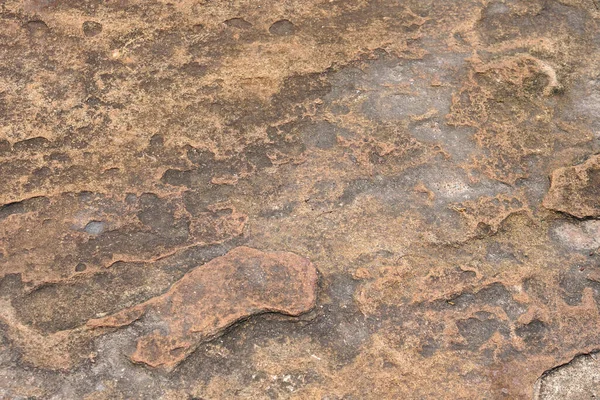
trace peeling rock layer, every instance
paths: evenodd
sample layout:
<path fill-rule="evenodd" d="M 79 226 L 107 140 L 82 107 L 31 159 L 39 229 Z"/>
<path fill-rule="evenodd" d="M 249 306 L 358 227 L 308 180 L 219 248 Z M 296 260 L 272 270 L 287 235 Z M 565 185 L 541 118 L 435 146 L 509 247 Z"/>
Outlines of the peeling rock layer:
<path fill-rule="evenodd" d="M 164 294 L 105 318 L 88 320 L 87 326 L 97 328 L 117 328 L 127 325 L 145 316 L 145 323 L 155 330 L 139 339 L 135 353 L 131 357 L 132 361 L 150 366 L 171 369 L 183 360 L 202 342 L 214 338 L 235 322 L 259 313 L 271 312 L 297 316 L 312 310 L 316 301 L 317 272 L 309 261 L 291 253 L 266 253 L 242 246 L 189 272 L 178 281 Z"/>

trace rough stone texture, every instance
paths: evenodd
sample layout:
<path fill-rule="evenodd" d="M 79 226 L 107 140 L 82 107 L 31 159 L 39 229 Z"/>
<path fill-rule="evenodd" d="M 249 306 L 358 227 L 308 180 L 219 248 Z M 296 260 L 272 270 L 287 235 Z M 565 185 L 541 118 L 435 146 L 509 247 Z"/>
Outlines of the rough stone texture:
<path fill-rule="evenodd" d="M 544 206 L 551 209 L 567 213 L 579 218 L 594 217 L 600 217 L 600 156 L 595 155 L 583 163 L 572 167 L 567 167 L 558 169 L 552 173 L 552 181 L 550 189 L 544 200 Z"/>
<path fill-rule="evenodd" d="M 597 176 L 600 147 L 600 12 L 595 0 L 333 0 L 233 1 L 93 0 L 7 0 L 0 3 L 0 343 L 0 399 L 280 399 L 530 399 L 543 373 L 600 348 L 600 238 Z M 218 334 L 191 333 L 194 311 L 183 307 L 174 315 L 156 317 L 171 289 L 242 245 L 264 252 L 292 253 L 309 260 L 321 274 L 314 310 L 297 317 L 268 312 L 236 322 Z M 132 323 L 110 328 L 90 325 L 133 311 L 145 314 Z M 163 337 L 186 342 L 163 344 L 153 359 L 146 344 L 156 328 Z M 231 303 L 233 315 L 248 303 Z M 249 282 L 260 282 L 260 273 L 251 272 Z M 220 274 L 213 287 L 226 286 Z M 173 371 L 148 366 L 162 363 Z"/>
<path fill-rule="evenodd" d="M 600 366 L 597 353 L 582 355 L 576 357 L 569 363 L 555 368 L 540 378 L 537 383 L 534 400 L 544 399 L 551 400 L 566 400 L 595 399 L 600 397 Z"/>
<path fill-rule="evenodd" d="M 132 361 L 154 367 L 173 368 L 188 356 L 200 342 L 212 339 L 222 333 L 225 328 L 240 320 L 260 313 L 273 312 L 296 316 L 310 311 L 315 306 L 316 296 L 317 271 L 309 261 L 292 253 L 266 253 L 242 246 L 189 272 L 178 281 L 164 294 L 105 318 L 88 320 L 86 326 L 97 328 L 119 328 L 145 316 L 145 323 L 151 327 L 152 332 L 138 341 L 136 351 L 131 357 Z"/>

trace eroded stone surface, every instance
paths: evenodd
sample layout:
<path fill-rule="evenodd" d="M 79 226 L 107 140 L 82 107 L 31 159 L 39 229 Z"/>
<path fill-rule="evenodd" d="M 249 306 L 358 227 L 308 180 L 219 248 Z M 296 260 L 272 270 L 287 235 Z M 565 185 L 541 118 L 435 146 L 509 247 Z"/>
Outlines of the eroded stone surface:
<path fill-rule="evenodd" d="M 560 168 L 553 172 L 551 177 L 552 183 L 548 194 L 544 200 L 544 205 L 549 208 L 559 211 L 567 213 L 579 218 L 594 217 L 600 217 L 600 156 L 594 155 L 583 163 L 572 167 Z"/>
<path fill-rule="evenodd" d="M 600 367 L 598 359 L 598 352 L 587 354 L 579 355 L 565 365 L 558 366 L 545 374 L 536 384 L 536 390 L 534 396 L 534 400 L 565 400 L 594 399 L 600 397 Z"/>
<path fill-rule="evenodd" d="M 0 397 L 49 399 L 188 398 L 374 399 L 391 398 L 532 398 L 535 382 L 547 371 L 600 347 L 598 221 L 593 179 L 599 161 L 600 13 L 592 0 L 422 1 L 239 0 L 227 2 L 131 0 L 117 1 L 7 0 L 0 7 L 0 128 Z M 118 328 L 91 328 L 87 324 L 154 302 L 186 274 L 240 246 L 294 253 L 311 260 L 321 273 L 320 295 L 314 311 L 297 319 L 267 313 L 236 323 L 215 339 L 203 342 L 170 373 L 132 363 L 124 354 L 136 354 L 136 342 L 152 336 L 153 305 L 138 321 Z"/>
<path fill-rule="evenodd" d="M 295 316 L 308 312 L 314 307 L 316 299 L 317 271 L 308 260 L 292 253 L 266 253 L 246 247 L 240 247 L 189 272 L 173 285 L 165 294 L 105 318 L 89 320 L 86 326 L 96 328 L 115 328 L 127 325 L 142 317 L 153 332 L 139 339 L 136 350 L 131 356 L 132 361 L 166 369 L 172 369 L 190 354 L 201 342 L 214 338 L 235 322 L 263 312 L 272 312 Z"/>
<path fill-rule="evenodd" d="M 20 274 L 23 281 L 36 285 L 46 282 L 58 282 L 77 277 L 77 265 L 85 264 L 87 274 L 103 270 L 118 262 L 149 262 L 169 256 L 190 247 L 213 245 L 230 240 L 241 235 L 248 216 L 239 212 L 230 204 L 223 202 L 210 202 L 195 196 L 187 202 L 179 197 L 162 197 L 154 193 L 130 194 L 115 197 L 90 192 L 66 193 L 52 197 L 34 197 L 4 206 L 0 211 L 0 216 L 3 220 L 0 230 L 3 240 L 4 257 L 0 261 L 4 274 Z M 196 201 L 205 202 L 200 205 L 192 204 Z"/>

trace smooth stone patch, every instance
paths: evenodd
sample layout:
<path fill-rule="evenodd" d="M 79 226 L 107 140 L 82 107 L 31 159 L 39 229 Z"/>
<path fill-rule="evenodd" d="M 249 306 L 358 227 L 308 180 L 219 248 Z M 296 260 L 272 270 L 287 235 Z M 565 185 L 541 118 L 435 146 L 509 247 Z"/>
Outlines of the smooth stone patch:
<path fill-rule="evenodd" d="M 600 155 L 596 155 L 591 157 L 584 163 L 571 167 L 559 168 L 552 173 L 551 180 L 551 187 L 543 202 L 545 207 L 556 211 L 563 212 L 574 216 L 578 218 L 595 217 L 600 217 Z"/>

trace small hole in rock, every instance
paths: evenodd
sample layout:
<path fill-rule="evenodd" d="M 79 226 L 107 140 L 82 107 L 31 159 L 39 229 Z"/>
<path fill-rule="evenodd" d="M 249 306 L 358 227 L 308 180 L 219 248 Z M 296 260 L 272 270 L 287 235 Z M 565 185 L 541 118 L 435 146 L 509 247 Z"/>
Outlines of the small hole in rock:
<path fill-rule="evenodd" d="M 87 267 L 86 266 L 84 263 L 80 263 L 76 265 L 75 270 L 77 272 L 81 272 L 85 271 Z"/>
<path fill-rule="evenodd" d="M 270 33 L 277 36 L 289 36 L 295 34 L 295 27 L 293 23 L 288 20 L 284 19 L 273 23 L 269 29 Z"/>
<path fill-rule="evenodd" d="M 27 22 L 27 29 L 32 36 L 36 37 L 40 37 L 45 35 L 49 32 L 49 28 L 45 22 L 40 20 L 33 20 L 35 21 L 31 21 Z"/>
<path fill-rule="evenodd" d="M 224 22 L 227 26 L 239 29 L 248 29 L 252 27 L 252 24 L 242 18 L 234 18 L 224 21 Z"/>
<path fill-rule="evenodd" d="M 101 24 L 93 21 L 85 21 L 82 26 L 83 31 L 86 37 L 91 37 L 95 36 L 101 33 L 103 28 Z"/>

